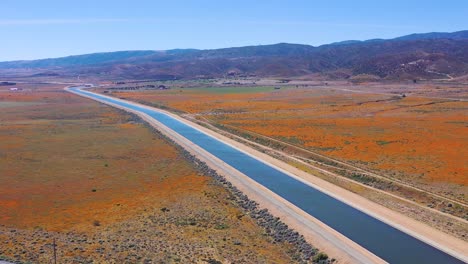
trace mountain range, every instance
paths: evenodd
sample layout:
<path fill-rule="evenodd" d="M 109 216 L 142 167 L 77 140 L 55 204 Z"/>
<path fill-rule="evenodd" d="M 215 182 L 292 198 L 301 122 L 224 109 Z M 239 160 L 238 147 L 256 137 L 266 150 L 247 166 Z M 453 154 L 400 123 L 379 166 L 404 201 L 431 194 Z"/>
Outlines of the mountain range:
<path fill-rule="evenodd" d="M 27 69 L 36 76 L 47 75 L 72 76 L 80 75 L 103 76 L 108 78 L 155 79 L 161 80 L 247 76 L 270 77 L 297 77 L 314 75 L 332 79 L 367 78 L 378 79 L 450 79 L 468 75 L 468 30 L 449 33 L 438 32 L 408 35 L 392 39 L 375 39 L 364 41 L 349 40 L 315 47 L 308 45 L 281 43 L 270 45 L 250 46 L 207 50 L 187 49 L 178 49 L 162 51 L 124 51 L 90 54 L 38 60 L 0 62 L 0 77 L 5 70 L 20 69 Z"/>

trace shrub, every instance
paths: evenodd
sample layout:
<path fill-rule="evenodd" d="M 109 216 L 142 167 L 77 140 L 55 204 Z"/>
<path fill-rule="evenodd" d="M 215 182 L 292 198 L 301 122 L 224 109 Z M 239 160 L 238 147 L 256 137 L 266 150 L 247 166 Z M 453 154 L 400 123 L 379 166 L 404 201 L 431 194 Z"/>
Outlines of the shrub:
<path fill-rule="evenodd" d="M 221 224 L 217 224 L 215 227 L 215 229 L 220 230 L 226 229 L 230 227 L 226 224 L 222 223 Z"/>
<path fill-rule="evenodd" d="M 314 256 L 313 260 L 314 262 L 318 262 L 323 260 L 327 260 L 328 259 L 328 255 L 326 253 L 320 252 L 318 254 Z"/>

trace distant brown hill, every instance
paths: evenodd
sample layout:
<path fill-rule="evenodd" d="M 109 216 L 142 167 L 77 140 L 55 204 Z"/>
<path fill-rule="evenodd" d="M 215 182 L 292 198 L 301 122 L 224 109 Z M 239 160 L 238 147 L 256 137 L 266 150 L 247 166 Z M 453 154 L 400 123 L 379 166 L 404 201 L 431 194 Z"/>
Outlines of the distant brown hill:
<path fill-rule="evenodd" d="M 112 78 L 174 79 L 207 78 L 231 76 L 290 77 L 314 74 L 323 74 L 330 78 L 350 78 L 354 76 L 370 75 L 378 79 L 450 79 L 468 74 L 468 30 L 451 33 L 437 33 L 415 34 L 388 40 L 377 39 L 365 41 L 347 41 L 316 47 L 307 45 L 280 43 L 280 44 L 207 50 L 190 49 L 161 51 L 128 51 L 90 54 L 43 60 L 0 62 L 0 69 L 18 69 L 29 68 L 36 69 L 39 75 L 43 71 L 64 76 L 80 74 L 89 75 L 105 75 Z"/>

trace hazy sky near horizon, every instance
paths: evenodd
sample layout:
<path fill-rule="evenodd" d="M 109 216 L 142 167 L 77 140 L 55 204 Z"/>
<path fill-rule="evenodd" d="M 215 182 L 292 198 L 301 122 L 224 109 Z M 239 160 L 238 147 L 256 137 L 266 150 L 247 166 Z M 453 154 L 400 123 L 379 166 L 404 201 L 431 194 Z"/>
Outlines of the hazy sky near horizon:
<path fill-rule="evenodd" d="M 449 32 L 468 29 L 468 0 L 458 0 L 438 1 L 430 0 L 330 0 L 326 1 L 300 0 L 279 1 L 275 0 L 241 0 L 231 1 L 199 0 L 195 1 L 121 0 L 83 0 L 75 1 L 53 0 L 0 0 L 0 7 L 0 61 L 56 57 L 96 52 L 124 50 L 161 50 L 179 48 L 190 48 L 207 49 L 251 45 L 270 44 L 284 42 L 317 45 L 352 39 L 362 40 L 376 38 L 391 38 L 407 34 L 438 31 Z"/>

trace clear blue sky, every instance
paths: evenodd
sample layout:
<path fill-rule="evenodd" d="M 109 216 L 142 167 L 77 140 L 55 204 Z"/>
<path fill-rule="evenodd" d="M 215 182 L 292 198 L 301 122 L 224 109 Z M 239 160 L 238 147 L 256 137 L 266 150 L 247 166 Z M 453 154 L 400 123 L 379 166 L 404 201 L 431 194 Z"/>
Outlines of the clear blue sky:
<path fill-rule="evenodd" d="M 0 0 L 0 61 L 10 60 L 43 58 L 95 52 L 125 50 L 160 50 L 178 48 L 198 48 L 203 49 L 285 42 L 317 45 L 352 39 L 390 38 L 417 32 L 446 31 L 455 31 L 468 29 L 468 0 L 329 0 L 325 1 L 303 0 L 243 0 L 219 1 L 201 0 L 196 1 L 120 0 Z"/>

